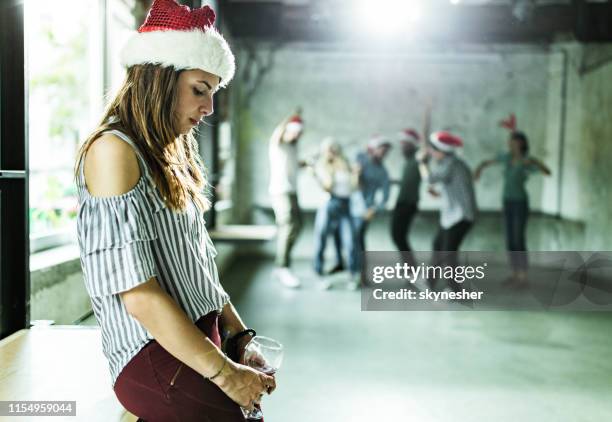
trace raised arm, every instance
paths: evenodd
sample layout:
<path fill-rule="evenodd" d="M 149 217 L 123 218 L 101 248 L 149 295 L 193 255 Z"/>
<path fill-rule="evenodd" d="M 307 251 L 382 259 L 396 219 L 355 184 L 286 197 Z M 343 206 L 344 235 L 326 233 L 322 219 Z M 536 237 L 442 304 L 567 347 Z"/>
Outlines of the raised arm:
<path fill-rule="evenodd" d="M 430 97 L 426 102 L 423 120 L 423 130 L 419 148 L 416 155 L 416 160 L 417 158 L 419 172 L 422 180 L 428 181 L 430 174 L 428 166 L 428 145 L 431 128 L 431 117 L 433 105 L 433 101 Z"/>
<path fill-rule="evenodd" d="M 426 147 L 422 147 L 416 154 L 416 159 L 418 163 L 418 167 L 421 178 L 425 182 L 429 183 L 430 175 L 428 164 L 429 155 Z"/>
<path fill-rule="evenodd" d="M 428 99 L 426 103 L 423 122 L 423 135 L 421 141 L 421 148 L 426 147 L 427 145 L 431 130 L 431 117 L 433 105 L 433 99 Z"/>
<path fill-rule="evenodd" d="M 282 141 L 282 137 L 289 118 L 285 118 L 282 122 L 277 125 L 273 132 L 269 142 L 273 144 L 280 144 Z"/>
<path fill-rule="evenodd" d="M 476 180 L 477 181 L 480 177 L 484 169 L 494 164 L 498 164 L 498 161 L 493 159 L 489 159 L 491 160 L 485 160 L 480 163 L 475 170 L 474 175 L 474 180 Z"/>
<path fill-rule="evenodd" d="M 534 166 L 541 172 L 545 175 L 547 176 L 551 175 L 551 171 L 544 163 L 539 160 L 534 158 L 531 158 L 527 160 L 527 164 L 533 165 Z"/>

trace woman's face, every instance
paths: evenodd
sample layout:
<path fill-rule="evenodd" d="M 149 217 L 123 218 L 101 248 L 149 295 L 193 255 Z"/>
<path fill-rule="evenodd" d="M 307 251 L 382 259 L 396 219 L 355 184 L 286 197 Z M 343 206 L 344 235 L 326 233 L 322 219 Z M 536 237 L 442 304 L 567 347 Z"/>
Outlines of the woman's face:
<path fill-rule="evenodd" d="M 338 153 L 337 149 L 333 146 L 328 146 L 325 151 L 325 156 L 328 162 L 331 162 L 337 157 Z"/>
<path fill-rule="evenodd" d="M 432 157 L 437 161 L 440 161 L 446 157 L 446 154 L 443 152 L 434 148 L 430 147 L 429 148 L 429 152 Z"/>
<path fill-rule="evenodd" d="M 411 157 L 415 154 L 417 147 L 414 143 L 402 141 L 400 144 L 402 144 L 401 145 L 402 152 L 405 158 Z"/>
<path fill-rule="evenodd" d="M 193 70 L 187 70 L 180 73 L 178 81 L 178 100 L 176 112 L 180 133 L 185 134 L 198 125 L 203 118 L 213 113 L 213 96 L 217 91 L 220 80 L 219 76 L 197 69 Z"/>
<path fill-rule="evenodd" d="M 386 144 L 384 144 L 377 147 L 372 150 L 372 156 L 376 159 L 380 161 L 382 161 L 390 150 L 390 145 Z"/>
<path fill-rule="evenodd" d="M 513 156 L 518 156 L 522 155 L 521 148 L 521 142 L 518 140 L 511 138 L 510 138 L 508 142 L 509 149 L 510 151 Z"/>

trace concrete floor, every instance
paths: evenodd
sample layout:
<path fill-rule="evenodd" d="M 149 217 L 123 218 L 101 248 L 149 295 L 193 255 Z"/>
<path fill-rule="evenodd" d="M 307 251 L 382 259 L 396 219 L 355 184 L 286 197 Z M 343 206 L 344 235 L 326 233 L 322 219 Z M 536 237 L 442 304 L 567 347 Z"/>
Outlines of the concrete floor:
<path fill-rule="evenodd" d="M 612 314 L 601 312 L 577 312 L 573 313 L 509 311 L 467 312 L 432 311 L 424 312 L 361 312 L 360 292 L 345 291 L 341 285 L 330 291 L 317 291 L 312 270 L 312 219 L 307 217 L 306 226 L 296 245 L 294 268 L 305 285 L 298 291 L 283 289 L 272 276 L 273 265 L 270 257 L 243 257 L 223 275 L 223 282 L 244 319 L 261 334 L 275 338 L 285 344 L 286 354 L 283 366 L 277 374 L 279 389 L 264 401 L 267 422 L 311 422 L 407 421 L 422 422 L 515 422 L 612 421 L 612 358 Z M 503 250 L 503 227 L 492 218 L 480 220 L 466 241 L 465 250 Z M 416 220 L 411 241 L 420 250 L 427 250 L 436 229 L 436 222 L 420 215 Z M 369 250 L 394 250 L 389 237 L 387 219 L 378 219 L 368 231 Z M 534 217 L 530 223 L 530 241 L 556 236 L 556 230 L 546 218 Z M 269 253 L 274 249 L 271 242 L 261 249 Z M 331 241 L 326 256 L 333 258 Z M 573 245 L 563 244 L 560 249 L 571 250 Z"/>
<path fill-rule="evenodd" d="M 314 288 L 309 262 L 301 260 L 294 266 L 306 285 L 298 292 L 281 288 L 271 275 L 273 267 L 268 260 L 243 260 L 225 275 L 224 282 L 243 318 L 260 333 L 280 340 L 286 347 L 285 361 L 278 375 L 278 390 L 264 401 L 267 421 L 417 421 L 421 422 L 494 421 L 612 421 L 612 402 L 609 398 L 612 384 L 612 361 L 609 356 L 612 345 L 612 316 L 604 313 L 461 312 L 360 312 L 360 293 L 341 290 L 319 291 Z"/>
<path fill-rule="evenodd" d="M 299 291 L 282 288 L 272 276 L 273 262 L 265 253 L 274 249 L 271 243 L 260 249 L 264 255 L 252 253 L 240 257 L 222 276 L 222 281 L 244 320 L 260 334 L 279 339 L 286 347 L 284 364 L 277 374 L 278 389 L 272 396 L 263 398 L 267 422 L 333 422 L 386 421 L 445 422 L 481 421 L 512 422 L 597 422 L 612 421 L 612 358 L 612 314 L 600 312 L 582 313 L 499 311 L 483 312 L 361 312 L 360 293 L 347 291 L 339 285 L 328 292 L 315 289 L 310 257 L 312 252 L 310 223 L 296 245 L 294 268 L 305 284 Z M 371 228 L 369 242 L 375 250 L 390 249 L 385 223 L 379 223 Z M 418 235 L 415 244 L 429 244 L 429 232 Z M 502 243 L 501 233 L 488 232 L 492 242 Z"/>

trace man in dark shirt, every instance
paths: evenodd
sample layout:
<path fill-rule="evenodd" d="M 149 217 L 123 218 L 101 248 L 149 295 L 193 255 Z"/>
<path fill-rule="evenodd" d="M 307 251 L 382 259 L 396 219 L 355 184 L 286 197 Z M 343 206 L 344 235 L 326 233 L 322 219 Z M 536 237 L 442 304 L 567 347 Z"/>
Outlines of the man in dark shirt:
<path fill-rule="evenodd" d="M 391 233 L 393 241 L 399 251 L 403 251 L 405 261 L 410 265 L 415 265 L 415 263 L 408 237 L 411 223 L 418 209 L 419 194 L 421 179 L 415 154 L 418 148 L 420 136 L 416 130 L 412 129 L 404 129 L 400 135 L 400 142 L 402 153 L 405 159 L 400 184 L 400 189 L 396 204 L 393 212 L 391 224 Z"/>

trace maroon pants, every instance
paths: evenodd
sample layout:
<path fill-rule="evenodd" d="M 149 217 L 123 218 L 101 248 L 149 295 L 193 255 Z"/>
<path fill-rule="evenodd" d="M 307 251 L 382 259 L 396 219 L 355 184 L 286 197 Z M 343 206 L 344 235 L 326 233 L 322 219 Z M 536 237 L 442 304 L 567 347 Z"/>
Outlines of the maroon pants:
<path fill-rule="evenodd" d="M 152 340 L 129 362 L 119 375 L 114 387 L 115 394 L 125 409 L 147 422 L 189 422 L 193 421 L 212 422 L 245 422 L 241 408 L 227 396 L 213 383 L 205 379 L 195 371 L 178 360 L 159 345 L 156 340 Z M 216 312 L 211 312 L 197 321 L 196 326 L 215 344 L 220 347 L 221 343 L 218 326 L 218 316 Z"/>

